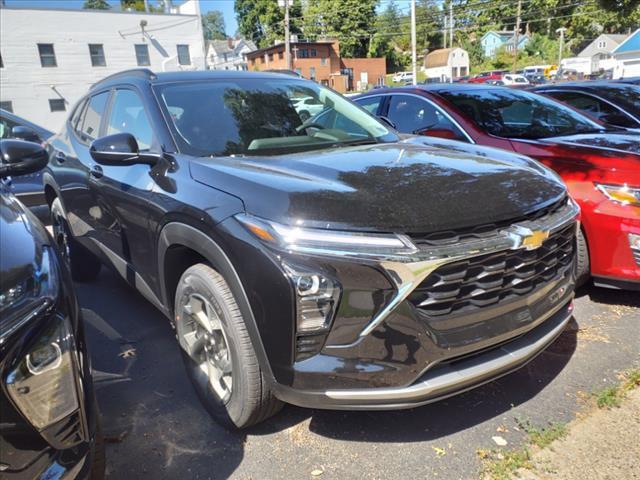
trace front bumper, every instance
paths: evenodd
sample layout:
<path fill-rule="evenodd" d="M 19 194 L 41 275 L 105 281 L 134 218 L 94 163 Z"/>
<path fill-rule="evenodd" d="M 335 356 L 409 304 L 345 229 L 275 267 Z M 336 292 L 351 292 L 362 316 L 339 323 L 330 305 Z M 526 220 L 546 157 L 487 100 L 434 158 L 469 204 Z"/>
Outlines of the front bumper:
<path fill-rule="evenodd" d="M 362 388 L 358 389 L 313 391 L 300 391 L 279 384 L 276 388 L 276 394 L 283 401 L 297 405 L 312 408 L 354 410 L 380 410 L 410 408 L 434 402 L 479 386 L 496 379 L 522 367 L 538 355 L 561 334 L 572 317 L 573 303 L 570 301 L 562 305 L 538 326 L 527 333 L 509 342 L 478 354 L 431 368 L 414 383 L 406 387 Z"/>

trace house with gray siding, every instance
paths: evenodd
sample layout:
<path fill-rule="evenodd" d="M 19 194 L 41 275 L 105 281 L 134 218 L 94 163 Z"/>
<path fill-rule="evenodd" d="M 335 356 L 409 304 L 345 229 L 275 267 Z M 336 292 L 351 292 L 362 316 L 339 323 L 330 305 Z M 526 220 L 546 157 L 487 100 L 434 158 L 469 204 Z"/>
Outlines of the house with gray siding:
<path fill-rule="evenodd" d="M 601 34 L 579 53 L 578 57 L 591 59 L 591 72 L 595 73 L 601 70 L 609 70 L 614 68 L 614 61 L 612 53 L 615 49 L 629 37 L 629 35 L 623 34 Z"/>

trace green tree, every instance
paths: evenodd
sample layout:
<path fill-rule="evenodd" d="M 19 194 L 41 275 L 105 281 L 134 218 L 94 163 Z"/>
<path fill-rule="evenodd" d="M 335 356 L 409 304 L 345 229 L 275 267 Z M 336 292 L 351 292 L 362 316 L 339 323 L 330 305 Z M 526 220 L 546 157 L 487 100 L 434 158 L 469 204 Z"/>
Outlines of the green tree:
<path fill-rule="evenodd" d="M 401 24 L 401 14 L 395 2 L 391 0 L 385 9 L 377 15 L 375 26 L 375 32 L 371 38 L 368 51 L 368 57 L 384 57 L 386 60 L 386 66 L 388 71 L 395 71 L 403 69 L 403 59 L 394 38 L 394 33 L 400 32 Z"/>
<path fill-rule="evenodd" d="M 316 39 L 322 37 L 328 37 L 337 38 L 340 42 L 340 55 L 346 57 L 366 57 L 374 33 L 371 28 L 375 25 L 377 0 L 319 0 L 306 3 L 301 28 L 305 37 L 311 39 Z"/>
<path fill-rule="evenodd" d="M 252 40 L 261 48 L 271 45 L 278 41 L 280 42 L 284 41 L 284 9 L 279 6 L 277 0 L 235 0 L 234 7 L 238 24 L 238 28 L 240 32 L 244 37 Z M 291 25 L 290 30 L 292 34 L 299 34 L 300 30 L 297 25 L 296 21 L 301 17 L 302 11 L 301 0 L 294 0 L 290 2 L 290 9 Z"/>
<path fill-rule="evenodd" d="M 83 5 L 83 9 L 103 10 L 107 10 L 111 8 L 111 7 L 106 0 L 85 0 L 84 4 Z"/>
<path fill-rule="evenodd" d="M 202 23 L 205 40 L 223 40 L 227 38 L 225 31 L 225 25 L 224 18 L 221 12 L 216 10 L 212 10 L 203 15 L 202 16 Z"/>
<path fill-rule="evenodd" d="M 130 9 L 136 11 L 145 11 L 145 5 L 144 0 L 120 0 L 122 10 L 126 10 Z"/>

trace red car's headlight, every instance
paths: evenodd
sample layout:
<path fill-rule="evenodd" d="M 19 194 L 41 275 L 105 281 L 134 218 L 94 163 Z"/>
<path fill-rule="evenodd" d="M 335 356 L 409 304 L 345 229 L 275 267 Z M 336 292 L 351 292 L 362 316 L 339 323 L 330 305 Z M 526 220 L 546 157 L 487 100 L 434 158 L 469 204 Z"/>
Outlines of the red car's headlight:
<path fill-rule="evenodd" d="M 625 184 L 623 185 L 616 185 L 596 184 L 596 188 L 604 194 L 609 199 L 620 203 L 624 205 L 631 205 L 640 206 L 640 188 L 635 187 L 631 187 Z"/>

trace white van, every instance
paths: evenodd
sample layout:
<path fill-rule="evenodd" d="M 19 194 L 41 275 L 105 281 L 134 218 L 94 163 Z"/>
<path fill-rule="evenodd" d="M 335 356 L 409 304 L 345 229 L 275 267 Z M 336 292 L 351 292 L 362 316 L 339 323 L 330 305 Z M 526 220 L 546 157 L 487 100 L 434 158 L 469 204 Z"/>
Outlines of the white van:
<path fill-rule="evenodd" d="M 413 76 L 412 72 L 397 72 L 392 78 L 393 82 L 399 83 L 402 82 L 413 81 Z"/>

